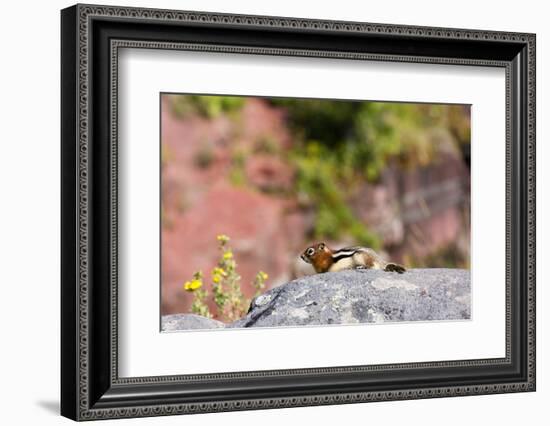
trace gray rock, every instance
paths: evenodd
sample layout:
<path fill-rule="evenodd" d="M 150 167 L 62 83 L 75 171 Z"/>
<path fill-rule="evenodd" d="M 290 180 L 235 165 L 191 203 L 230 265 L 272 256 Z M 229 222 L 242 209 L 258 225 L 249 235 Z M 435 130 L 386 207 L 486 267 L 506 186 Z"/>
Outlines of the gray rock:
<path fill-rule="evenodd" d="M 225 324 L 219 321 L 211 319 L 195 314 L 176 314 L 172 315 L 168 315 L 162 316 L 161 323 L 161 327 L 162 331 L 198 330 L 201 329 L 216 329 L 225 327 Z"/>
<path fill-rule="evenodd" d="M 414 269 L 401 274 L 376 270 L 353 270 L 307 276 L 272 289 L 254 299 L 247 316 L 226 326 L 231 328 L 248 327 L 270 327 L 339 324 L 395 322 L 402 321 L 458 320 L 470 319 L 471 303 L 470 274 L 469 270 L 449 269 Z"/>

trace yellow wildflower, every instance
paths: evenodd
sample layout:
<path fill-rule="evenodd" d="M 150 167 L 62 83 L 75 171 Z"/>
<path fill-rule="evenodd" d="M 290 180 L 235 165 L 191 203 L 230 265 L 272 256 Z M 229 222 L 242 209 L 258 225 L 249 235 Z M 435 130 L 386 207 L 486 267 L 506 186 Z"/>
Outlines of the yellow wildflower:
<path fill-rule="evenodd" d="M 261 270 L 258 274 L 263 281 L 264 279 L 264 281 L 268 279 L 269 278 L 267 273 L 266 273 L 262 271 Z"/>
<path fill-rule="evenodd" d="M 226 260 L 232 259 L 233 257 L 233 255 L 231 251 L 226 251 L 223 255 L 223 259 Z"/>
<path fill-rule="evenodd" d="M 217 236 L 217 240 L 222 243 L 227 243 L 230 239 L 227 235 L 223 234 L 221 234 Z"/>
<path fill-rule="evenodd" d="M 212 277 L 213 282 L 217 284 L 218 283 L 221 281 L 221 276 L 216 274 L 217 275 L 213 275 L 213 279 Z"/>
<path fill-rule="evenodd" d="M 217 267 L 215 267 L 212 272 L 213 277 L 214 276 L 217 275 L 222 276 L 226 276 L 226 273 L 223 268 Z"/>
<path fill-rule="evenodd" d="M 194 279 L 190 281 L 187 281 L 184 285 L 184 289 L 187 291 L 194 291 L 202 287 L 202 281 L 198 279 Z"/>

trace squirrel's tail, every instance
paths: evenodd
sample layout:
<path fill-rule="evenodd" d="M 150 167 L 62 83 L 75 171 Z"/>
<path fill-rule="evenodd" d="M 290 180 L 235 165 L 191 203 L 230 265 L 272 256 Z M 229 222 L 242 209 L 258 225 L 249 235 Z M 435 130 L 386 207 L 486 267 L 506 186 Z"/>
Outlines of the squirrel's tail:
<path fill-rule="evenodd" d="M 407 270 L 403 266 L 395 263 L 387 263 L 384 269 L 384 271 L 391 272 L 403 273 Z"/>

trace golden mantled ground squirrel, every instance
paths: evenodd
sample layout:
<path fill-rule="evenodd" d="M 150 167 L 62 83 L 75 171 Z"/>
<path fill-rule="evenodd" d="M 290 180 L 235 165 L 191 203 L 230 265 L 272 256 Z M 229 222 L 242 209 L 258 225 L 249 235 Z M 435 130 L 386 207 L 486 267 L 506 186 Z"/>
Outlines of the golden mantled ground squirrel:
<path fill-rule="evenodd" d="M 390 272 L 402 273 L 406 271 L 404 267 L 395 263 L 386 262 L 372 249 L 365 247 L 348 247 L 337 250 L 332 250 L 324 243 L 318 243 L 305 249 L 301 255 L 302 260 L 312 265 L 317 273 L 331 272 L 335 272 L 348 269 L 379 269 Z"/>

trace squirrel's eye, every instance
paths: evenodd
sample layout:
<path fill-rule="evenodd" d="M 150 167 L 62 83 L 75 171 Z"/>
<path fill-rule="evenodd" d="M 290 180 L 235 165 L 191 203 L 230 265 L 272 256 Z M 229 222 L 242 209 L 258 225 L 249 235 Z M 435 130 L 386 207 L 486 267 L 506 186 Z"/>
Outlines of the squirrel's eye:
<path fill-rule="evenodd" d="M 309 248 L 306 253 L 310 256 L 314 254 L 314 252 L 315 252 L 313 248 Z"/>

